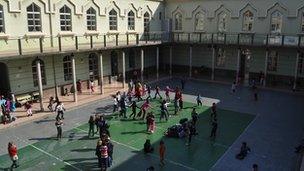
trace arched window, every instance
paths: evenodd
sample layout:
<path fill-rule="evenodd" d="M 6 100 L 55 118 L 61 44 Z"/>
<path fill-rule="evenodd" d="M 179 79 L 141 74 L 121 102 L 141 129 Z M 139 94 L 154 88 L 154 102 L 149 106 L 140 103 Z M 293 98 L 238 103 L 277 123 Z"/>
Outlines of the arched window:
<path fill-rule="evenodd" d="M 94 80 L 99 78 L 98 60 L 98 58 L 96 54 L 95 53 L 91 53 L 90 55 L 89 53 L 89 74 L 90 80 Z"/>
<path fill-rule="evenodd" d="M 174 19 L 175 23 L 175 30 L 182 30 L 182 14 L 181 13 L 177 13 L 176 15 L 175 13 L 175 21 Z"/>
<path fill-rule="evenodd" d="M 63 63 L 64 75 L 64 79 L 65 81 L 72 80 L 72 65 L 71 56 L 65 56 L 63 59 Z"/>
<path fill-rule="evenodd" d="M 42 84 L 45 85 L 46 85 L 46 81 L 45 66 L 44 61 L 40 59 L 37 59 L 35 59 L 32 63 L 32 69 L 33 79 L 33 83 L 35 87 L 38 86 L 38 79 L 37 64 L 36 65 L 37 61 L 38 60 L 40 62 L 41 76 L 42 80 Z"/>
<path fill-rule="evenodd" d="M 252 30 L 254 19 L 253 13 L 250 11 L 246 11 L 243 15 L 243 31 L 252 31 Z"/>
<path fill-rule="evenodd" d="M 117 28 L 117 13 L 113 8 L 109 13 L 109 29 L 112 30 L 117 30 L 118 26 Z"/>
<path fill-rule="evenodd" d="M 301 32 L 304 33 L 304 12 L 302 12 L 301 19 Z M 0 20 L 1 20 L 1 19 L 0 18 Z M 1 27 L 1 26 L 0 25 L 0 27 Z M 0 32 L 1 32 L 1 31 L 0 30 Z"/>
<path fill-rule="evenodd" d="M 135 30 L 135 15 L 133 11 L 130 11 L 128 14 L 128 30 Z"/>
<path fill-rule="evenodd" d="M 37 32 L 41 31 L 41 17 L 40 10 L 39 6 L 38 6 L 34 3 L 33 3 L 27 7 L 27 13 L 28 27 L 28 31 L 31 32 Z"/>
<path fill-rule="evenodd" d="M 145 12 L 144 15 L 144 32 L 149 32 L 150 28 L 150 14 L 147 12 Z"/>
<path fill-rule="evenodd" d="M 4 14 L 3 7 L 4 6 L 0 5 L 0 33 L 3 32 L 5 32 L 4 25 Z"/>
<path fill-rule="evenodd" d="M 71 9 L 65 5 L 60 9 L 60 25 L 61 31 L 72 31 L 71 15 Z"/>
<path fill-rule="evenodd" d="M 271 33 L 281 33 L 282 28 L 283 16 L 279 11 L 276 11 L 272 13 L 271 16 Z"/>
<path fill-rule="evenodd" d="M 219 14 L 218 19 L 218 31 L 221 32 L 226 32 L 227 30 L 227 21 L 228 15 L 225 13 L 223 12 Z"/>
<path fill-rule="evenodd" d="M 94 8 L 90 7 L 92 8 L 90 8 L 86 11 L 87 17 L 87 30 L 95 30 L 93 31 L 97 30 L 96 27 L 96 10 L 95 12 Z"/>
<path fill-rule="evenodd" d="M 195 16 L 194 26 L 195 30 L 196 31 L 200 31 L 204 30 L 204 25 L 205 15 L 201 13 L 197 13 Z"/>

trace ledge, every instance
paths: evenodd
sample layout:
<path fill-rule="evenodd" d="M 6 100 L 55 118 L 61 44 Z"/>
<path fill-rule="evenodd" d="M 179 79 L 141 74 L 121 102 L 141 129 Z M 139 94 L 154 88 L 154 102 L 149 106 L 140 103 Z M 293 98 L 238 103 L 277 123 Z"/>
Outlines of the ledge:
<path fill-rule="evenodd" d="M 97 31 L 88 31 L 84 33 L 84 36 L 98 36 L 100 33 Z"/>
<path fill-rule="evenodd" d="M 32 38 L 42 38 L 46 36 L 46 34 L 42 32 L 30 32 L 26 34 L 23 36 L 27 39 Z"/>
<path fill-rule="evenodd" d="M 246 31 L 243 31 L 239 32 L 239 34 L 257 34 L 254 32 Z"/>
<path fill-rule="evenodd" d="M 4 33 L 0 33 L 0 39 L 9 40 L 7 39 L 11 36 L 9 35 Z"/>
<path fill-rule="evenodd" d="M 182 30 L 174 30 L 171 32 L 176 33 L 184 33 L 184 31 Z"/>
<path fill-rule="evenodd" d="M 59 32 L 58 35 L 60 37 L 68 37 L 69 36 L 73 37 L 77 34 L 71 31 L 65 31 L 63 32 Z"/>
<path fill-rule="evenodd" d="M 200 30 L 196 30 L 192 33 L 206 33 L 206 31 Z"/>
<path fill-rule="evenodd" d="M 126 34 L 137 34 L 137 32 L 135 31 L 127 31 Z"/>
<path fill-rule="evenodd" d="M 117 31 L 116 31 L 109 31 L 105 34 L 110 35 L 117 35 L 121 33 Z"/>

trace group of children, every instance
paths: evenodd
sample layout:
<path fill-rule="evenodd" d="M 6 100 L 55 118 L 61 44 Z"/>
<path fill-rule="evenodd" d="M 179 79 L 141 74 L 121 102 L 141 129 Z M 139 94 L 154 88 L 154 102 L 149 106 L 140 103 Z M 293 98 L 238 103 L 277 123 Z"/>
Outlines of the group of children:
<path fill-rule="evenodd" d="M 4 95 L 0 95 L 0 108 L 1 106 L 0 113 L 0 123 L 1 123 L 5 124 L 16 120 L 16 118 L 13 114 L 14 111 L 15 113 L 16 107 L 16 102 L 14 94 L 11 94 L 7 97 L 2 96 Z"/>

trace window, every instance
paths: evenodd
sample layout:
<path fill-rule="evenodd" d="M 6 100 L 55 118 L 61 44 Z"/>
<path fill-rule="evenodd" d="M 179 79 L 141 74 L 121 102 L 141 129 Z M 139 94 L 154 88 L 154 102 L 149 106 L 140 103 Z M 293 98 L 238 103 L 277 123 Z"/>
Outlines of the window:
<path fill-rule="evenodd" d="M 109 13 L 109 29 L 112 30 L 117 30 L 117 13 L 113 8 Z"/>
<path fill-rule="evenodd" d="M 302 13 L 301 24 L 301 32 L 304 33 L 304 12 Z M 0 22 L 0 26 L 1 28 L 1 24 Z M 1 14 L 0 17 L 1 18 Z M 0 10 L 1 10 L 1 9 L 0 8 Z M 1 20 L 2 19 L 0 19 L 0 20 Z M 0 32 L 1 32 L 1 31 L 0 30 Z"/>
<path fill-rule="evenodd" d="M 41 76 L 42 80 L 42 84 L 45 85 L 46 85 L 46 79 L 45 68 L 44 61 L 40 59 L 37 59 L 32 62 L 32 66 L 33 82 L 34 86 L 37 87 L 38 85 L 38 79 L 37 64 L 36 65 L 37 60 L 40 61 Z"/>
<path fill-rule="evenodd" d="M 135 15 L 133 11 L 130 11 L 128 14 L 128 30 L 135 30 Z"/>
<path fill-rule="evenodd" d="M 150 24 L 150 15 L 147 11 L 144 15 L 144 32 L 149 32 Z"/>
<path fill-rule="evenodd" d="M 65 56 L 63 59 L 63 63 L 64 75 L 64 79 L 65 81 L 72 80 L 72 65 L 71 56 Z"/>
<path fill-rule="evenodd" d="M 72 31 L 71 18 L 71 9 L 65 5 L 60 9 L 60 25 L 61 31 Z"/>
<path fill-rule="evenodd" d="M 95 53 L 91 53 L 89 56 L 89 72 L 90 80 L 94 80 L 99 78 L 98 60 L 98 58 L 96 54 Z"/>
<path fill-rule="evenodd" d="M 96 27 L 96 12 L 92 7 L 88 9 L 86 13 L 87 15 L 87 30 L 92 30 L 90 31 L 94 30 L 93 31 L 97 30 Z"/>
<path fill-rule="evenodd" d="M 298 68 L 298 72 L 299 74 L 303 74 L 304 72 L 304 53 L 303 52 L 299 54 Z"/>
<path fill-rule="evenodd" d="M 178 13 L 175 15 L 175 30 L 182 30 L 182 14 Z"/>
<path fill-rule="evenodd" d="M 162 12 L 159 12 L 159 20 L 162 20 Z"/>
<path fill-rule="evenodd" d="M 225 50 L 221 48 L 218 49 L 218 50 L 216 62 L 216 66 L 219 67 L 224 67 L 225 65 Z"/>
<path fill-rule="evenodd" d="M 281 33 L 282 25 L 282 18 L 283 20 L 282 14 L 278 11 L 276 11 L 272 13 L 271 16 L 271 33 Z"/>
<path fill-rule="evenodd" d="M 129 53 L 129 68 L 135 68 L 135 50 L 130 50 Z"/>
<path fill-rule="evenodd" d="M 200 31 L 204 30 L 204 21 L 205 17 L 204 14 L 200 13 L 197 13 L 195 16 L 195 20 L 194 25 L 195 31 Z"/>
<path fill-rule="evenodd" d="M 5 31 L 4 28 L 4 14 L 3 7 L 4 6 L 0 5 L 0 33 Z"/>
<path fill-rule="evenodd" d="M 246 11 L 243 16 L 243 31 L 252 31 L 253 24 L 254 20 L 253 13 L 250 11 Z"/>
<path fill-rule="evenodd" d="M 277 51 L 270 51 L 268 57 L 267 70 L 270 71 L 276 71 L 277 69 L 278 53 Z"/>
<path fill-rule="evenodd" d="M 41 18 L 40 9 L 36 4 L 32 3 L 31 5 L 27 7 L 27 11 L 28 27 L 28 31 L 31 32 L 37 32 L 41 31 Z"/>
<path fill-rule="evenodd" d="M 226 13 L 223 12 L 219 14 L 218 25 L 218 31 L 221 32 L 226 32 L 227 30 L 227 17 L 228 17 Z"/>

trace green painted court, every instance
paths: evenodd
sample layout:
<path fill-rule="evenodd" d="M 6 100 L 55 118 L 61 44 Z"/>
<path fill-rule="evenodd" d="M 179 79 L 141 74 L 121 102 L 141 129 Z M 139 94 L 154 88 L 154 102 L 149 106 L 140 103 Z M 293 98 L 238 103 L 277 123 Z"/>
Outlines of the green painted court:
<path fill-rule="evenodd" d="M 190 146 L 185 146 L 186 139 L 164 138 L 164 131 L 169 127 L 179 122 L 180 118 L 190 118 L 192 109 L 195 104 L 185 102 L 183 110 L 176 116 L 170 117 L 168 122 L 159 122 L 159 100 L 152 101 L 153 108 L 151 109 L 156 116 L 156 132 L 153 134 L 146 134 L 146 126 L 144 122 L 140 120 L 121 120 L 112 116 L 107 118 L 110 125 L 111 138 L 114 145 L 114 163 L 110 170 L 143 170 L 152 165 L 158 170 L 198 170 L 202 171 L 210 169 L 240 135 L 255 117 L 253 115 L 218 109 L 218 128 L 217 137 L 214 141 L 209 139 L 211 129 L 210 120 L 210 108 L 205 106 L 196 108 L 199 114 L 199 121 L 197 125 L 197 130 L 200 135 L 194 136 Z M 19 161 L 20 167 L 16 170 L 99 170 L 97 166 L 97 159 L 95 155 L 95 147 L 99 135 L 95 135 L 95 138 L 87 138 L 88 126 L 86 122 L 82 124 L 76 125 L 74 129 L 64 132 L 64 138 L 60 141 L 55 140 L 54 138 L 42 137 L 38 142 L 21 149 L 19 149 Z M 167 148 L 166 155 L 166 165 L 160 169 L 157 150 L 152 155 L 144 155 L 142 151 L 143 145 L 147 137 L 153 144 L 154 148 L 158 148 L 158 142 L 163 139 Z M 11 162 L 8 155 L 0 156 L 0 168 L 9 168 Z M 173 114 L 173 103 L 169 108 L 169 112 Z M 21 140 L 26 142 L 29 140 Z M 127 113 L 130 114 L 130 109 Z"/>

